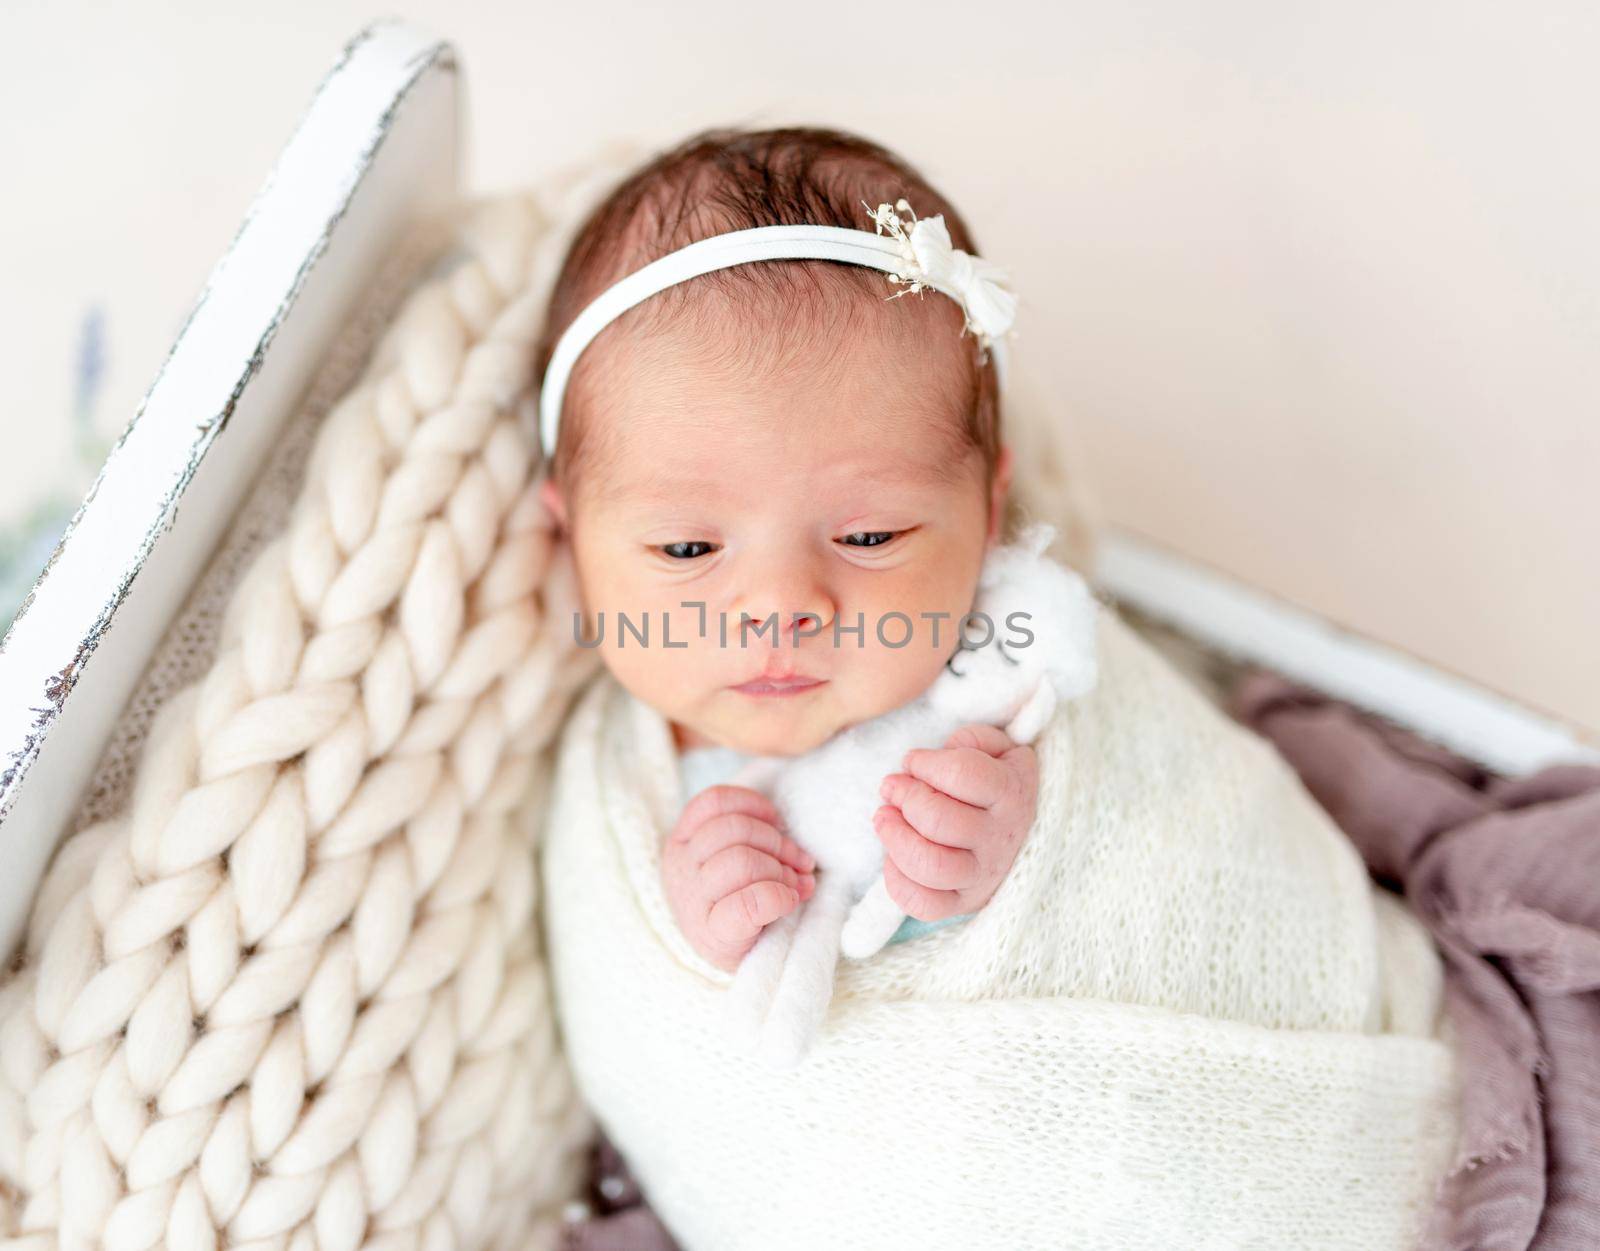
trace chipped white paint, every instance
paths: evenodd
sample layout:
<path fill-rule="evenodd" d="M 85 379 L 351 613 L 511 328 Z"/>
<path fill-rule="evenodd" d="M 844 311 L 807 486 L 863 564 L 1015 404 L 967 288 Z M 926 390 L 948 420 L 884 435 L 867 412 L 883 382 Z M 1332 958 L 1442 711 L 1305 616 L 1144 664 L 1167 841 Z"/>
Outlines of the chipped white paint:
<path fill-rule="evenodd" d="M 444 206 L 457 191 L 459 103 L 455 55 L 449 44 L 403 23 L 382 20 L 355 36 L 328 74 L 204 289 L 154 383 L 0 646 L 0 952 L 10 951 L 41 872 L 118 716 L 158 640 L 209 556 L 277 432 L 310 378 L 323 346 L 369 281 L 388 248 L 420 217 Z"/>

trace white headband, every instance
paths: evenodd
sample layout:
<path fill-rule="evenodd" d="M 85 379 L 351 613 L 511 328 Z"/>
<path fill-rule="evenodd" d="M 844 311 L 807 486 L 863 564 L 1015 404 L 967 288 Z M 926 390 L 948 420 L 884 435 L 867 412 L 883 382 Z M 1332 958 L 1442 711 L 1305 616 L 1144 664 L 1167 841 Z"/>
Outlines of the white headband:
<path fill-rule="evenodd" d="M 669 253 L 616 282 L 586 307 L 559 338 L 542 381 L 539 405 L 539 433 L 546 462 L 554 455 L 566 383 L 580 354 L 612 320 L 652 295 L 689 278 L 747 262 L 790 258 L 835 260 L 873 268 L 889 273 L 891 282 L 910 284 L 893 298 L 930 287 L 955 299 L 966 314 L 964 332 L 971 329 L 984 349 L 993 349 L 999 383 L 1005 385 L 1005 346 L 1002 337 L 1012 329 L 1017 299 L 1006 287 L 1006 272 L 988 261 L 953 247 L 941 214 L 918 220 L 903 198 L 895 205 L 881 204 L 868 214 L 877 226 L 874 232 L 814 224 L 758 227 L 711 236 Z M 909 230 L 896 211 L 912 214 Z"/>

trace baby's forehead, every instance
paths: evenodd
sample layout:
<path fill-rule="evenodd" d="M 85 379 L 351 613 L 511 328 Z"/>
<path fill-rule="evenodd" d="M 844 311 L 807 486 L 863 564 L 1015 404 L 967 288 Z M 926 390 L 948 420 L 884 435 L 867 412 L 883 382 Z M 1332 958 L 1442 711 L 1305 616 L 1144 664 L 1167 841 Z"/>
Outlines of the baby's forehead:
<path fill-rule="evenodd" d="M 604 451 L 585 472 L 583 490 L 592 504 L 636 509 L 765 506 L 777 503 L 800 510 L 815 504 L 832 507 L 847 501 L 913 500 L 937 496 L 970 478 L 976 453 L 948 417 L 932 410 L 919 414 L 898 410 L 838 420 L 819 413 L 815 425 L 805 426 L 805 413 L 788 414 L 789 427 L 780 428 L 768 413 L 751 420 L 724 420 L 716 413 L 655 412 L 611 433 Z"/>
<path fill-rule="evenodd" d="M 675 300 L 631 310 L 632 319 L 608 328 L 589 350 L 599 358 L 596 370 L 619 401 L 635 391 L 648 392 L 655 407 L 679 404 L 692 409 L 703 394 L 749 389 L 764 392 L 805 389 L 878 397 L 882 404 L 911 391 L 962 407 L 975 376 L 972 340 L 963 334 L 960 308 L 939 293 L 917 293 L 906 299 L 884 298 L 875 283 L 865 290 L 859 285 L 869 271 L 838 265 L 853 275 L 850 285 L 826 284 L 808 299 L 783 300 L 776 291 L 742 290 L 733 296 L 716 288 L 697 290 L 687 283 Z M 909 415 L 926 412 L 927 403 L 903 406 Z"/>
<path fill-rule="evenodd" d="M 708 465 L 775 473 L 787 457 L 836 479 L 851 465 L 889 479 L 901 465 L 924 479 L 954 478 L 965 459 L 967 425 L 976 397 L 977 371 L 958 307 L 938 292 L 886 300 L 858 267 L 836 266 L 853 274 L 848 283 L 821 276 L 820 299 L 789 307 L 770 290 L 728 290 L 684 284 L 675 299 L 641 305 L 603 331 L 585 354 L 581 394 L 585 491 L 632 492 L 639 481 L 690 481 Z"/>

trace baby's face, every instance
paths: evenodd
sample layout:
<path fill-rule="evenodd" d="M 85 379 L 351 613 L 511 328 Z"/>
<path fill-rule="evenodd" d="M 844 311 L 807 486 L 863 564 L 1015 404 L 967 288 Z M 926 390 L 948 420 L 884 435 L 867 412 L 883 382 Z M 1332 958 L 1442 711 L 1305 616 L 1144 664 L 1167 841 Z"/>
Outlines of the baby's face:
<path fill-rule="evenodd" d="M 927 689 L 959 642 L 957 624 L 971 607 L 982 557 L 996 534 L 1011 464 L 1004 454 L 992 489 L 986 489 L 978 450 L 951 448 L 959 374 L 959 310 L 943 296 L 896 300 L 855 326 L 768 341 L 752 358 L 673 332 L 612 342 L 590 420 L 604 423 L 615 442 L 603 465 L 577 483 L 571 500 L 550 488 L 545 499 L 567 524 L 586 617 L 585 640 L 602 634 L 602 660 L 622 686 L 669 717 L 681 746 L 719 744 L 747 752 L 785 756 L 809 751 L 843 728 L 901 706 Z M 782 694 L 739 688 L 764 675 L 803 675 L 814 683 Z"/>

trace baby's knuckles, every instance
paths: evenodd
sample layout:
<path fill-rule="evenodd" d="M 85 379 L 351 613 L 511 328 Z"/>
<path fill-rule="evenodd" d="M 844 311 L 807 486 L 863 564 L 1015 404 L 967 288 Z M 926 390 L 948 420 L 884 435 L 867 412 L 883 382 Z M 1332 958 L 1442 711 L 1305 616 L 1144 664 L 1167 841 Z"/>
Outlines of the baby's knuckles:
<path fill-rule="evenodd" d="M 971 907 L 985 906 L 1007 876 L 1034 821 L 1037 799 L 1037 762 L 1032 747 L 1021 746 L 1001 757 L 998 763 L 1004 766 L 1011 781 L 1002 800 L 989 810 L 987 826 L 989 834 L 988 857 L 979 857 L 987 861 L 987 870 L 971 891 Z"/>
<path fill-rule="evenodd" d="M 960 892 L 935 890 L 911 880 L 892 859 L 885 862 L 884 873 L 885 884 L 890 897 L 906 915 L 923 922 L 936 922 L 955 914 L 961 909 Z"/>
<path fill-rule="evenodd" d="M 938 853 L 945 850 L 905 839 L 897 849 L 901 854 L 890 856 L 903 898 L 897 900 L 908 914 L 923 920 L 934 920 L 957 911 L 972 911 L 986 905 L 1008 873 L 1036 814 L 1037 758 L 1030 745 L 1018 745 L 997 756 L 974 755 L 969 751 L 947 748 L 929 755 L 952 770 L 945 779 L 952 788 L 981 779 L 983 772 L 990 769 L 1001 784 L 994 804 L 979 812 L 971 842 L 977 866 L 955 890 L 960 907 L 949 907 L 935 887 L 954 883 L 946 873 L 954 867 Z M 926 819 L 932 811 L 921 812 L 920 832 L 936 844 L 938 822 Z M 956 803 L 949 795 L 938 796 L 946 804 Z"/>
<path fill-rule="evenodd" d="M 986 779 L 994 775 L 1000 767 L 1000 762 L 976 749 L 946 749 L 940 752 L 932 765 L 945 780 L 946 788 L 952 792 L 967 793 L 979 789 Z"/>
<path fill-rule="evenodd" d="M 700 955 L 727 971 L 735 970 L 766 924 L 789 912 L 810 893 L 811 875 L 803 877 L 771 851 L 793 860 L 806 854 L 773 825 L 752 812 L 776 812 L 767 798 L 744 788 L 725 786 L 701 793 L 685 807 L 668 838 L 662 854 L 663 890 L 681 931 Z"/>
<path fill-rule="evenodd" d="M 1000 758 L 1002 764 L 1007 765 L 1012 784 L 1011 789 L 1013 797 L 1020 800 L 1023 807 L 1031 812 L 1036 802 L 1039 777 L 1037 755 L 1032 745 L 1019 745 Z"/>
<path fill-rule="evenodd" d="M 932 889 L 965 889 L 973 885 L 980 872 L 978 859 L 969 850 L 949 847 L 927 839 L 907 840 L 903 860 L 897 860 L 906 875 L 915 881 Z"/>
<path fill-rule="evenodd" d="M 756 882 L 773 879 L 798 892 L 799 878 L 795 870 L 749 844 L 736 844 L 723 849 L 705 861 L 701 870 L 701 886 L 713 901 Z"/>

